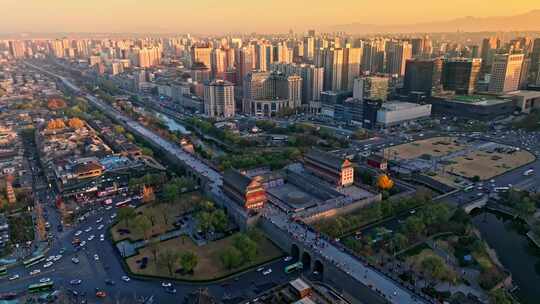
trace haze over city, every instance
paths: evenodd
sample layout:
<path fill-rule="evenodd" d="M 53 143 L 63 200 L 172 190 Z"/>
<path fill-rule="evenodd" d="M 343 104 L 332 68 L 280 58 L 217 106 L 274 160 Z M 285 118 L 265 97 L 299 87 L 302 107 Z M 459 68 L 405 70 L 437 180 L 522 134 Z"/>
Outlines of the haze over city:
<path fill-rule="evenodd" d="M 481 18 L 524 14 L 540 7 L 536 0 L 484 0 L 476 1 L 460 0 L 443 2 L 439 1 L 415 0 L 405 2 L 398 0 L 344 0 L 330 1 L 326 0 L 294 1 L 281 0 L 265 1 L 233 0 L 224 2 L 212 0 L 186 1 L 160 0 L 149 1 L 127 0 L 104 0 L 82 1 L 60 0 L 49 1 L 31 0 L 3 0 L 1 4 L 0 33 L 15 32 L 178 32 L 190 32 L 204 34 L 219 34 L 227 32 L 251 32 L 274 33 L 285 32 L 291 29 L 303 31 L 312 28 L 324 31 L 332 30 L 334 26 L 353 23 L 379 25 L 395 25 L 445 21 L 470 16 Z M 531 30 L 534 25 L 530 22 L 526 29 Z M 498 30 L 506 30 L 501 26 Z"/>

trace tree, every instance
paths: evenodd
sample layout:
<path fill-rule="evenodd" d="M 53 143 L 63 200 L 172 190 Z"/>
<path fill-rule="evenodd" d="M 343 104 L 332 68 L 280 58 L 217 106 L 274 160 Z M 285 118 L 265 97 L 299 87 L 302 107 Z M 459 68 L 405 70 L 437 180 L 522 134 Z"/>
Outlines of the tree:
<path fill-rule="evenodd" d="M 425 225 L 421 218 L 417 216 L 412 216 L 408 218 L 407 219 L 405 223 L 405 227 L 407 234 L 411 237 L 418 238 L 424 230 L 425 229 Z"/>
<path fill-rule="evenodd" d="M 422 272 L 433 281 L 443 281 L 454 282 L 456 279 L 456 275 L 452 270 L 448 268 L 442 258 L 434 254 L 423 257 L 419 264 L 420 271 Z"/>
<path fill-rule="evenodd" d="M 216 231 L 224 232 L 227 228 L 229 223 L 228 218 L 224 211 L 221 209 L 217 209 L 219 210 L 215 210 L 212 214 L 212 225 Z"/>
<path fill-rule="evenodd" d="M 144 239 L 144 240 L 148 240 L 151 231 L 149 230 L 153 227 L 152 226 L 151 222 L 146 215 L 141 215 L 135 218 L 134 226 L 134 230 L 135 228 L 137 234 L 142 234 Z"/>
<path fill-rule="evenodd" d="M 156 239 L 150 241 L 148 245 L 147 246 L 151 252 L 153 256 L 155 262 L 157 263 L 157 259 L 159 252 L 160 247 L 160 243 L 159 239 L 156 238 Z"/>
<path fill-rule="evenodd" d="M 197 213 L 198 229 L 200 229 L 205 234 L 209 232 L 213 227 L 212 214 L 206 211 L 201 211 Z"/>
<path fill-rule="evenodd" d="M 175 201 L 179 193 L 179 189 L 176 184 L 171 183 L 167 183 L 163 188 L 162 194 L 163 192 L 163 198 L 165 202 L 170 203 L 171 203 Z"/>
<path fill-rule="evenodd" d="M 158 264 L 159 265 L 166 268 L 172 277 L 173 273 L 175 265 L 179 259 L 179 254 L 176 252 L 170 250 L 166 250 L 166 251 L 162 253 L 159 255 Z"/>
<path fill-rule="evenodd" d="M 242 264 L 243 260 L 242 259 L 242 253 L 236 248 L 232 246 L 228 248 L 220 255 L 220 259 L 224 267 L 228 269 L 232 269 L 238 267 Z"/>
<path fill-rule="evenodd" d="M 403 249 L 407 246 L 408 242 L 408 238 L 403 234 L 398 232 L 399 233 L 395 233 L 392 239 L 392 241 L 395 251 L 398 251 Z"/>
<path fill-rule="evenodd" d="M 500 288 L 493 291 L 491 291 L 489 295 L 490 299 L 490 303 L 495 304 L 512 304 L 513 302 L 506 293 L 503 289 Z"/>
<path fill-rule="evenodd" d="M 129 228 L 129 224 L 130 220 L 136 216 L 136 213 L 134 209 L 129 207 L 127 208 L 121 208 L 118 212 L 118 218 L 120 222 L 124 222 L 125 226 Z"/>
<path fill-rule="evenodd" d="M 180 264 L 183 270 L 188 273 L 192 273 L 198 263 L 198 258 L 196 254 L 192 252 L 186 252 L 181 254 L 180 259 Z"/>
<path fill-rule="evenodd" d="M 244 260 L 249 262 L 254 260 L 257 255 L 258 248 L 257 244 L 246 235 L 244 234 L 238 234 L 234 237 L 233 242 L 234 246 L 241 252 L 244 259 Z"/>
<path fill-rule="evenodd" d="M 528 197 L 524 197 L 524 198 L 518 201 L 517 202 L 515 208 L 516 211 L 519 216 L 524 219 L 528 218 L 531 215 L 536 211 L 536 207 L 534 202 Z"/>

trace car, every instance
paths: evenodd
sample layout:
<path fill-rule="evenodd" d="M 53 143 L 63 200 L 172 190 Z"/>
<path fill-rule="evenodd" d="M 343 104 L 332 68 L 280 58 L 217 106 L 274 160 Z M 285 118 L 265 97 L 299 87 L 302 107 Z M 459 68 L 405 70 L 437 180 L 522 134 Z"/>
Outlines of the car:
<path fill-rule="evenodd" d="M 103 291 L 97 291 L 96 293 L 96 297 L 100 298 L 104 298 L 106 297 L 106 293 Z"/>
<path fill-rule="evenodd" d="M 83 232 L 80 230 L 77 231 L 77 233 L 76 231 L 74 235 L 76 236 L 80 236 Z"/>
<path fill-rule="evenodd" d="M 125 282 L 129 282 L 131 279 L 127 276 L 122 276 L 121 279 Z"/>
<path fill-rule="evenodd" d="M 168 282 L 163 282 L 162 281 L 161 286 L 165 288 L 172 287 L 172 283 Z"/>
<path fill-rule="evenodd" d="M 264 276 L 271 274 L 272 273 L 272 269 L 270 268 L 268 269 L 264 271 L 263 270 L 263 275 L 266 275 Z"/>
<path fill-rule="evenodd" d="M 79 246 L 82 247 L 84 247 L 86 245 L 86 241 L 82 241 Z"/>
<path fill-rule="evenodd" d="M 104 241 L 104 234 L 101 234 L 100 237 L 100 241 Z"/>
<path fill-rule="evenodd" d="M 114 286 L 116 284 L 114 280 L 108 279 L 106 279 L 105 282 L 106 285 Z"/>
<path fill-rule="evenodd" d="M 44 264 L 43 267 L 44 268 L 48 268 L 52 266 L 53 264 L 53 262 L 48 262 Z"/>
<path fill-rule="evenodd" d="M 111 219 L 115 219 L 117 216 L 116 212 L 115 214 L 114 212 L 110 217 Z"/>
<path fill-rule="evenodd" d="M 73 285 L 80 285 L 82 282 L 82 280 L 78 279 L 74 279 L 70 281 L 70 284 Z"/>
<path fill-rule="evenodd" d="M 55 256 L 53 255 L 51 256 L 50 256 L 45 260 L 48 262 L 52 261 L 53 259 L 54 261 Z"/>
<path fill-rule="evenodd" d="M 61 255 L 65 253 L 67 249 L 64 247 L 60 249 L 62 250 L 59 251 L 60 256 Z"/>
<path fill-rule="evenodd" d="M 47 283 L 51 281 L 51 279 L 46 277 L 44 278 L 42 278 L 38 281 L 41 283 Z"/>
<path fill-rule="evenodd" d="M 70 260 L 75 264 L 78 264 L 80 262 L 78 258 L 74 257 Z"/>
<path fill-rule="evenodd" d="M 172 294 L 176 294 L 177 290 L 173 287 L 169 287 L 165 289 L 166 292 Z"/>
<path fill-rule="evenodd" d="M 261 267 L 259 268 L 255 271 L 260 272 L 264 270 L 264 267 Z"/>
<path fill-rule="evenodd" d="M 100 230 L 104 228 L 104 226 L 105 225 L 101 224 L 97 227 L 97 230 Z"/>
<path fill-rule="evenodd" d="M 94 259 L 95 261 L 99 261 L 99 255 L 98 254 L 94 254 Z"/>
<path fill-rule="evenodd" d="M 95 235 L 91 235 L 88 237 L 88 241 L 92 241 L 95 237 Z"/>
<path fill-rule="evenodd" d="M 101 217 L 97 219 L 96 222 L 98 224 L 102 222 L 103 220 L 103 218 Z"/>
<path fill-rule="evenodd" d="M 34 270 L 29 273 L 31 276 L 36 275 L 42 272 L 41 271 L 40 269 L 36 269 Z"/>
<path fill-rule="evenodd" d="M 8 280 L 11 281 L 15 280 L 20 278 L 20 275 L 19 274 L 15 274 L 15 275 L 9 277 Z"/>
<path fill-rule="evenodd" d="M 288 262 L 292 260 L 293 259 L 292 256 L 286 256 L 284 259 L 285 262 Z"/>
<path fill-rule="evenodd" d="M 108 205 L 110 206 L 106 206 L 105 209 L 106 210 L 108 211 L 112 209 L 112 206 Z"/>

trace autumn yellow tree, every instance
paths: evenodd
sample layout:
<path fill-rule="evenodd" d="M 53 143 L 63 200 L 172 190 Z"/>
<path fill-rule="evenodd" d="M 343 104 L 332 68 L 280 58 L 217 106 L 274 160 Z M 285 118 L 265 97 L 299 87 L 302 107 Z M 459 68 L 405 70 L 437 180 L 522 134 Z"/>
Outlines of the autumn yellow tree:
<path fill-rule="evenodd" d="M 68 122 L 69 127 L 70 127 L 74 129 L 78 129 L 84 127 L 85 124 L 84 123 L 81 119 L 77 118 L 70 118 Z"/>
<path fill-rule="evenodd" d="M 383 190 L 389 190 L 394 186 L 394 182 L 391 180 L 389 176 L 385 174 L 381 174 L 378 178 L 377 184 L 380 189 Z"/>
<path fill-rule="evenodd" d="M 65 124 L 63 120 L 60 118 L 56 119 L 54 119 L 50 120 L 47 124 L 47 129 L 52 130 L 58 129 L 62 129 L 65 128 Z"/>

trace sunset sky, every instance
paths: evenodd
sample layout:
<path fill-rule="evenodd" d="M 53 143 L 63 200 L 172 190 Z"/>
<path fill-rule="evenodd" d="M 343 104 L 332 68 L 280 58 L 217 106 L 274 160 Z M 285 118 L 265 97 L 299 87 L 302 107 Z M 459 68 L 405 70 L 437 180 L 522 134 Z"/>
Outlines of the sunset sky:
<path fill-rule="evenodd" d="M 327 26 L 357 22 L 373 24 L 406 24 L 430 21 L 445 20 L 467 16 L 483 17 L 521 14 L 540 7 L 538 0 L 460 0 L 445 1 L 425 0 L 285 0 L 110 0 L 0 0 L 0 33 L 15 32 L 168 32 L 217 33 L 238 31 L 245 32 L 284 32 L 290 28 L 297 30 L 305 30 L 309 28 L 321 29 Z"/>

